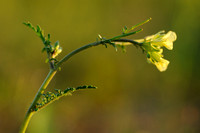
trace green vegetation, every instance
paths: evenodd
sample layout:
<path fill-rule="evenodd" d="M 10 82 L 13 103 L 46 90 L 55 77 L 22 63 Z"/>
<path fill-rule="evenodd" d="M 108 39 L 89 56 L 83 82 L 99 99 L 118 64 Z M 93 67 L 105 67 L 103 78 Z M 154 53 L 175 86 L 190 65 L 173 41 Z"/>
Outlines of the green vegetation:
<path fill-rule="evenodd" d="M 52 103 L 57 100 L 64 96 L 70 95 L 73 92 L 77 90 L 86 89 L 95 89 L 96 87 L 90 85 L 88 86 L 81 86 L 74 88 L 68 88 L 63 91 L 59 89 L 55 89 L 56 92 L 52 92 L 48 91 L 45 94 L 45 91 L 47 87 L 56 73 L 63 63 L 73 56 L 82 51 L 94 46 L 103 45 L 107 48 L 107 44 L 113 46 L 117 51 L 117 47 L 122 48 L 123 51 L 125 51 L 125 46 L 128 45 L 134 45 L 140 47 L 143 51 L 147 53 L 148 60 L 149 58 L 153 64 L 155 64 L 160 71 L 164 71 L 166 70 L 169 63 L 164 60 L 162 54 L 162 49 L 160 49 L 164 46 L 173 45 L 173 41 L 177 40 L 176 39 L 176 35 L 175 33 L 171 34 L 167 33 L 167 34 L 162 33 L 156 34 L 151 36 L 150 39 L 143 39 L 143 41 L 139 40 L 133 40 L 123 38 L 129 36 L 131 36 L 143 30 L 141 29 L 134 31 L 137 27 L 142 25 L 148 22 L 151 18 L 147 20 L 138 24 L 137 24 L 129 29 L 126 27 L 123 28 L 123 33 L 110 39 L 105 38 L 100 35 L 96 42 L 88 44 L 77 49 L 73 51 L 65 56 L 60 60 L 55 59 L 62 51 L 62 47 L 61 49 L 60 45 L 58 41 L 56 41 L 53 46 L 50 40 L 50 33 L 46 38 L 43 31 L 38 25 L 36 28 L 30 23 L 23 23 L 30 28 L 39 36 L 42 41 L 44 45 L 42 52 L 46 51 L 47 55 L 46 63 L 49 63 L 50 67 L 50 70 L 46 78 L 39 89 L 35 97 L 26 114 L 24 121 L 21 126 L 20 133 L 24 133 L 26 130 L 29 122 L 33 114 L 37 112 L 41 109 Z"/>

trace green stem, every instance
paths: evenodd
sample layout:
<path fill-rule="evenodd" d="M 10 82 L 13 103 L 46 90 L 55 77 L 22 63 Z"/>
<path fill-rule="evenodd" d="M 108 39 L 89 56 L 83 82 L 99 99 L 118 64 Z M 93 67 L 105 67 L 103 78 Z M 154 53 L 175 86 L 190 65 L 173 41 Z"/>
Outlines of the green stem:
<path fill-rule="evenodd" d="M 77 49 L 73 51 L 67 55 L 62 59 L 57 64 L 54 69 L 50 69 L 49 73 L 48 74 L 38 91 L 34 99 L 27 112 L 24 120 L 21 126 L 19 133 L 25 133 L 26 130 L 32 116 L 36 111 L 35 109 L 35 105 L 36 105 L 40 97 L 43 93 L 54 76 L 56 74 L 57 70 L 61 65 L 62 64 L 74 55 L 84 50 L 94 46 L 99 46 L 97 45 L 108 43 L 112 41 L 113 42 L 129 42 L 136 45 L 139 45 L 139 43 L 132 40 L 126 39 L 119 39 L 118 40 L 119 36 L 111 39 L 100 41 L 99 41 L 92 43 L 88 44 Z M 134 33 L 129 33 L 127 34 L 120 36 L 126 36 Z"/>
<path fill-rule="evenodd" d="M 77 49 L 73 51 L 61 59 L 57 64 L 55 68 L 56 69 L 57 69 L 65 62 L 74 55 L 78 53 L 79 53 L 79 52 L 91 47 L 101 45 L 99 44 L 104 44 L 110 42 L 129 42 L 135 45 L 139 45 L 140 46 L 141 44 L 135 41 L 128 39 L 119 39 L 119 38 L 133 34 L 134 34 L 141 31 L 142 30 L 138 30 L 138 31 L 130 33 L 124 34 L 126 35 L 121 35 L 113 38 L 101 41 L 99 41 L 92 43 L 88 44 Z"/>
<path fill-rule="evenodd" d="M 21 126 L 19 133 L 25 133 L 26 130 L 30 121 L 30 120 L 33 115 L 35 113 L 28 110 L 26 114 L 25 118 Z"/>
<path fill-rule="evenodd" d="M 36 111 L 35 110 L 35 106 L 40 97 L 50 82 L 56 73 L 58 71 L 51 69 L 48 74 L 41 86 L 38 91 L 34 99 L 27 112 L 24 120 L 21 126 L 19 133 L 25 133 L 26 130 L 32 116 Z"/>
<path fill-rule="evenodd" d="M 62 59 L 58 62 L 55 68 L 55 69 L 59 68 L 61 64 L 62 64 L 69 59 L 69 58 L 78 53 L 81 51 L 82 51 L 88 48 L 102 44 L 103 44 L 107 41 L 99 41 L 97 42 L 91 43 L 81 47 L 73 51 L 67 55 Z"/>

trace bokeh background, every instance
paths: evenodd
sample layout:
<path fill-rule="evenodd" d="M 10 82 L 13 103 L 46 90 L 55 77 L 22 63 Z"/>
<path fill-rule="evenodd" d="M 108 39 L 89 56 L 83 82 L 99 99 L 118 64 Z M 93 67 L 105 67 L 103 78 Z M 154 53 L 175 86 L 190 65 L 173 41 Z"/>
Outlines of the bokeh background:
<path fill-rule="evenodd" d="M 165 59 L 171 60 L 168 70 L 162 73 L 157 70 L 155 66 L 147 63 L 145 55 L 141 50 L 131 46 L 127 48 L 127 54 L 120 51 L 116 52 L 113 47 L 106 48 L 102 46 L 92 48 L 75 56 L 62 66 L 62 71 L 58 72 L 48 88 L 50 90 L 54 88 L 63 89 L 70 87 L 82 85 L 93 85 L 98 86 L 98 90 L 90 90 L 75 92 L 73 96 L 65 97 L 44 109 L 37 114 L 33 116 L 26 133 L 200 133 L 200 72 L 199 68 L 200 64 L 200 33 L 200 0 L 120 0 L 48 0 L 0 0 L 0 62 L 0 133 L 13 133 L 18 132 L 20 125 L 24 118 L 26 112 L 37 91 L 49 70 L 48 65 L 44 63 L 45 59 L 45 54 L 40 53 L 43 46 L 39 38 L 29 29 L 22 24 L 22 22 L 31 21 L 34 25 L 38 24 L 44 29 L 45 33 L 51 33 L 52 42 L 59 40 L 63 48 L 62 54 L 58 57 L 59 59 L 69 52 L 83 45 L 95 41 L 98 34 L 108 38 L 121 34 L 123 26 L 131 26 L 152 17 L 152 21 L 142 26 L 144 31 L 129 38 L 136 39 L 149 35 L 154 34 L 161 30 L 171 30 L 177 33 L 178 38 L 174 45 L 174 51 L 164 50 Z"/>

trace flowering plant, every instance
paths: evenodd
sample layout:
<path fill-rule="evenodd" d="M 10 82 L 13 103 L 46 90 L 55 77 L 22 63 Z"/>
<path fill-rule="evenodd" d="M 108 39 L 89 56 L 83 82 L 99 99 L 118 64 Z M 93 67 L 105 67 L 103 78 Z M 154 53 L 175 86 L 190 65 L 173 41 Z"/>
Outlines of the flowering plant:
<path fill-rule="evenodd" d="M 122 34 L 109 39 L 107 39 L 99 35 L 97 41 L 83 46 L 75 50 L 64 56 L 60 61 L 55 58 L 63 51 L 58 41 L 53 44 L 50 40 L 50 34 L 48 34 L 46 38 L 43 31 L 38 25 L 36 28 L 29 22 L 24 24 L 33 30 L 36 34 L 42 41 L 44 45 L 42 52 L 46 52 L 47 56 L 46 63 L 49 63 L 50 69 L 48 74 L 39 89 L 25 116 L 25 118 L 22 124 L 19 132 L 24 133 L 26 130 L 32 116 L 37 112 L 43 108 L 64 96 L 70 95 L 73 92 L 84 89 L 95 89 L 96 87 L 91 85 L 87 85 L 75 87 L 69 87 L 64 90 L 59 89 L 55 89 L 55 92 L 51 92 L 49 91 L 45 92 L 48 85 L 59 69 L 63 63 L 70 59 L 70 58 L 78 53 L 91 47 L 102 45 L 107 48 L 107 45 L 112 45 L 116 50 L 121 47 L 124 51 L 126 45 L 133 45 L 141 48 L 145 52 L 147 53 L 147 60 L 153 64 L 161 71 L 166 71 L 169 61 L 164 59 L 162 54 L 163 50 L 162 47 L 166 47 L 167 49 L 172 50 L 173 48 L 173 42 L 177 39 L 175 32 L 170 31 L 166 34 L 164 34 L 164 31 L 158 32 L 157 34 L 146 37 L 143 39 L 135 40 L 125 39 L 125 37 L 135 34 L 142 31 L 142 29 L 136 30 L 135 29 L 151 20 L 151 19 L 146 20 L 129 28 L 125 26 Z"/>

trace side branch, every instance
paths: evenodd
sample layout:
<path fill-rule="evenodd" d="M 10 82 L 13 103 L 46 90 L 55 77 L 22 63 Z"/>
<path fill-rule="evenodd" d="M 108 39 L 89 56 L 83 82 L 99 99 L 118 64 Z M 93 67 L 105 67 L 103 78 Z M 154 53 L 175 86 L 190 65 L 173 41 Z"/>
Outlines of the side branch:
<path fill-rule="evenodd" d="M 92 43 L 88 44 L 77 49 L 68 54 L 59 61 L 56 66 L 55 69 L 57 69 L 65 62 L 74 55 L 84 50 L 94 46 L 98 46 L 98 45 L 102 44 L 104 45 L 105 43 L 116 42 L 123 42 L 121 43 L 126 42 L 128 42 L 132 44 L 138 46 L 136 45 L 141 46 L 141 43 L 139 43 L 133 40 L 129 39 L 114 39 L 116 40 L 109 39 L 105 39 L 107 40 L 99 41 Z"/>

